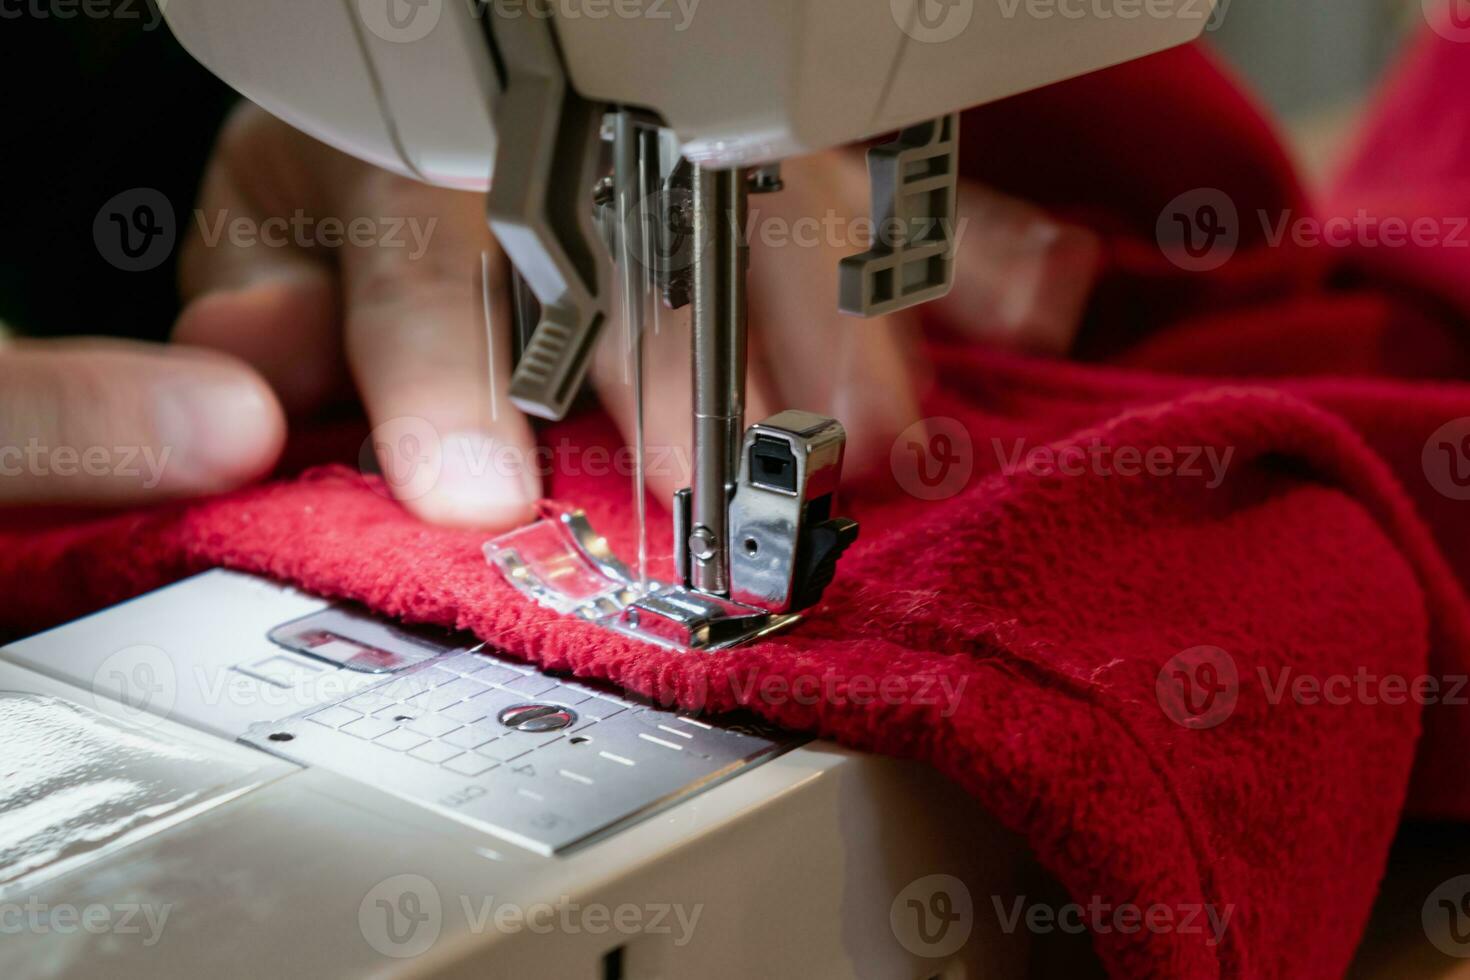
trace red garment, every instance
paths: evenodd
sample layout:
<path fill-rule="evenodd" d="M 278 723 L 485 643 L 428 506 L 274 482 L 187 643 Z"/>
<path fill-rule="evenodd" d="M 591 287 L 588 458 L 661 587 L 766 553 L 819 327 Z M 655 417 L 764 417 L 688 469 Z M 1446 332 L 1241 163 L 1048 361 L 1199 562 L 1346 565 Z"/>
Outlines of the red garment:
<path fill-rule="evenodd" d="M 1113 977 L 1332 976 L 1344 972 L 1365 922 L 1400 812 L 1470 816 L 1470 780 L 1460 759 L 1470 731 L 1464 708 L 1428 707 L 1419 753 L 1420 707 L 1358 696 L 1337 705 L 1277 694 L 1294 679 L 1470 674 L 1470 611 L 1463 589 L 1470 504 L 1454 499 L 1456 471 L 1434 469 L 1436 428 L 1470 414 L 1470 386 L 1443 381 L 1465 370 L 1468 256 L 1272 246 L 1256 212 L 1314 214 L 1267 124 L 1199 49 L 1189 47 L 977 111 L 966 122 L 973 174 L 1088 222 L 1106 236 L 1107 271 L 1079 343 L 1090 365 L 987 354 L 932 332 L 939 375 L 926 412 L 956 421 L 951 443 L 897 447 L 895 474 L 936 478 L 969 436 L 974 473 L 946 500 L 921 502 L 886 479 L 855 487 L 848 508 L 864 526 L 823 609 L 793 634 L 718 656 L 671 655 L 529 605 L 484 564 L 480 535 L 420 526 L 351 470 L 335 468 L 208 502 L 0 534 L 0 627 L 33 631 L 216 564 L 265 573 L 398 616 L 470 629 L 513 654 L 694 708 L 750 707 L 776 721 L 868 750 L 929 761 L 1021 834 L 1076 900 L 1231 910 L 1223 943 L 1201 932 L 1109 931 L 1093 941 Z M 1395 201 L 1401 171 L 1446 178 L 1416 200 L 1439 214 L 1470 213 L 1470 104 L 1442 93 L 1466 91 L 1470 48 L 1428 39 L 1400 76 L 1366 136 L 1364 162 L 1395 134 L 1390 165 L 1356 164 L 1333 201 Z M 1153 238 L 1166 203 L 1198 187 L 1224 190 L 1241 215 L 1238 252 L 1214 272 L 1187 272 L 1168 261 Z M 622 482 L 558 479 L 552 494 L 584 506 L 626 555 L 631 517 Z M 605 420 L 585 416 L 555 433 L 585 444 L 615 441 Z M 1421 167 L 1415 141 L 1431 119 L 1449 156 Z M 1173 474 L 1128 476 L 1130 446 Z M 1030 464 L 1002 471 L 1020 438 Z M 1178 724 L 1180 695 L 1201 714 Z M 1216 482 L 1206 460 L 1229 461 Z"/>

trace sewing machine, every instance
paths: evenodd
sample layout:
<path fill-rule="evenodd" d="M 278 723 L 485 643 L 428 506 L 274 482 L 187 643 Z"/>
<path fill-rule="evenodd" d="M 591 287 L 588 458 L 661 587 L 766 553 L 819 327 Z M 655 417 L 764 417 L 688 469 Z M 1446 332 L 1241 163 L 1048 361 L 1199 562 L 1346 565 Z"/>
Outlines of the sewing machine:
<path fill-rule="evenodd" d="M 469 638 L 409 629 L 260 579 L 217 570 L 0 650 L 0 740 L 22 778 L 0 796 L 0 928 L 16 908 L 173 910 L 156 944 L 116 926 L 59 928 L 53 917 L 0 943 L 0 971 L 9 976 L 424 976 L 633 978 L 1017 976 L 1037 967 L 1029 936 L 990 914 L 1035 884 L 1025 851 L 962 793 L 926 770 L 774 731 L 749 719 L 700 718 L 516 663 Z M 858 527 L 835 511 L 846 435 L 840 422 L 793 407 L 748 427 L 744 417 L 746 197 L 781 190 L 780 159 L 897 131 L 869 154 L 875 226 L 894 231 L 842 264 L 837 304 L 857 316 L 883 314 L 945 294 L 953 272 L 959 109 L 1185 42 L 1204 29 L 1208 3 L 1088 5 L 924 0 L 506 0 L 490 5 L 444 0 L 171 0 L 163 12 L 185 47 L 243 94 L 315 137 L 390 170 L 448 187 L 487 190 L 489 222 L 522 284 L 513 400 L 529 414 L 556 419 L 567 412 L 610 320 L 624 330 L 637 380 L 645 325 L 655 306 L 692 306 L 692 484 L 673 500 L 675 582 L 650 582 L 641 552 L 635 571 L 574 511 L 487 543 L 489 566 L 539 602 L 635 638 L 703 656 L 792 625 L 818 602 Z"/>
<path fill-rule="evenodd" d="M 637 568 L 588 558 L 575 537 L 556 524 L 506 544 L 490 555 L 529 596 L 643 639 L 685 649 L 718 649 L 787 627 L 818 601 L 859 528 L 835 512 L 846 434 L 839 421 L 804 411 L 785 411 L 745 428 L 747 198 L 781 189 L 780 159 L 898 131 L 869 154 L 875 234 L 872 248 L 842 262 L 838 304 L 857 317 L 890 313 L 946 294 L 954 265 L 959 110 L 1185 42 L 1203 30 L 1213 5 L 1195 0 L 1087 6 L 1049 0 L 705 0 L 684 6 L 670 0 L 357 0 L 320 4 L 286 0 L 173 0 L 165 17 L 186 49 L 263 108 L 331 145 L 398 173 L 449 187 L 488 190 L 488 222 L 535 302 L 521 304 L 512 400 L 532 416 L 562 418 L 582 384 L 600 333 L 619 315 L 641 413 L 642 345 L 650 308 L 692 305 L 692 485 L 673 500 L 675 582 L 649 582 L 642 543 Z M 527 560 L 527 550 L 557 555 L 547 564 Z M 645 506 L 641 479 L 635 481 L 634 505 Z M 569 595 L 556 585 L 569 577 L 580 587 Z"/>

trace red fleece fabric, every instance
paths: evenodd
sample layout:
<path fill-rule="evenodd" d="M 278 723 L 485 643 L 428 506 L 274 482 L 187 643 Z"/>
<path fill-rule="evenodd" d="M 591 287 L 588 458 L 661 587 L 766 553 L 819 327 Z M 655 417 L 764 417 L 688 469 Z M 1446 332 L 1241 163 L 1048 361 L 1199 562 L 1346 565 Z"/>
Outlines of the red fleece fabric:
<path fill-rule="evenodd" d="M 853 487 L 847 507 L 864 527 L 821 611 L 792 634 L 718 656 L 677 655 L 623 640 L 528 604 L 483 562 L 480 534 L 429 528 L 413 521 L 373 482 L 342 466 L 201 503 L 81 520 L 13 514 L 0 539 L 0 628 L 18 633 L 48 626 L 213 565 L 264 573 L 408 619 L 469 629 L 514 655 L 693 709 L 748 707 L 777 722 L 863 749 L 931 762 L 1020 834 L 1077 901 L 1230 910 L 1222 943 L 1205 931 L 1107 931 L 1094 935 L 1095 948 L 1113 977 L 1340 976 L 1361 933 L 1401 812 L 1470 817 L 1470 782 L 1461 758 L 1470 730 L 1463 707 L 1424 708 L 1396 697 L 1349 697 L 1345 704 L 1274 695 L 1284 680 L 1470 674 L 1469 553 L 1436 546 L 1465 540 L 1470 505 L 1439 492 L 1425 444 L 1442 424 L 1470 415 L 1466 370 L 1469 256 L 1272 245 L 1257 216 L 1332 214 L 1312 208 L 1263 116 L 1199 48 L 1184 48 L 969 114 L 970 173 L 1091 225 L 1104 235 L 1107 268 L 1080 340 L 1081 364 L 977 351 L 930 324 L 938 377 L 925 405 L 951 441 L 896 447 L 894 473 Z M 1426 38 L 1394 82 L 1330 207 L 1416 208 L 1439 215 L 1470 214 L 1470 102 L 1442 96 L 1470 83 L 1470 47 Z M 1165 204 L 1197 187 L 1223 190 L 1242 216 L 1237 254 L 1214 272 L 1187 272 L 1171 264 L 1153 240 Z M 1209 668 L 1235 668 L 1239 691 L 1182 725 L 1167 710 L 1184 651 L 1218 647 Z M 626 555 L 632 518 L 622 483 L 558 477 L 552 495 L 583 506 Z M 923 501 L 900 490 L 959 454 L 953 495 Z M 617 444 L 607 421 L 589 414 L 553 433 L 584 446 Z M 1432 164 L 1415 156 L 1427 122 L 1444 135 Z M 1222 678 L 1185 657 L 1186 677 L 1209 687 Z M 1442 181 L 1403 186 L 1403 172 Z M 1218 481 L 1207 460 L 1227 461 Z"/>

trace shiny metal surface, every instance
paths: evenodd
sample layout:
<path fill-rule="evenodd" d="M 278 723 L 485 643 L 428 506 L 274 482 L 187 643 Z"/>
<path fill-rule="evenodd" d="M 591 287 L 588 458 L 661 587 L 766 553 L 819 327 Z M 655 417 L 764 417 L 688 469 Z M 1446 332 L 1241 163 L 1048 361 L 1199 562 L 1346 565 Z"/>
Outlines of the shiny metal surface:
<path fill-rule="evenodd" d="M 543 606 L 596 623 L 602 627 L 638 640 L 677 650 L 711 652 L 760 638 L 798 622 L 798 615 L 777 616 L 764 609 L 696 591 L 683 586 L 649 582 L 646 587 L 635 581 L 626 566 L 611 554 L 605 538 L 598 534 L 581 511 L 551 516 L 485 543 L 485 557 L 522 593 Z"/>
<path fill-rule="evenodd" d="M 693 455 L 690 576 L 694 589 L 713 594 L 725 594 L 729 589 L 728 489 L 736 469 L 744 413 L 747 313 L 745 293 L 748 247 L 744 237 L 747 208 L 746 172 L 742 170 L 708 170 L 696 167 L 693 176 L 695 253 L 693 311 Z"/>
<path fill-rule="evenodd" d="M 775 612 L 791 611 L 798 561 L 808 525 L 830 518 L 832 498 L 839 486 L 845 444 L 845 430 L 836 420 L 805 412 L 787 410 L 751 427 L 746 435 L 741 456 L 738 487 L 730 505 L 731 551 L 731 599 Z M 794 467 L 789 480 L 779 484 L 757 470 L 757 446 L 784 446 Z"/>
<path fill-rule="evenodd" d="M 633 389 L 634 417 L 634 469 L 632 493 L 638 528 L 638 548 L 636 567 L 640 586 L 647 587 L 648 570 L 644 366 L 644 341 L 651 304 L 657 301 L 653 246 L 648 237 L 657 229 L 650 217 L 650 209 L 658 207 L 660 180 L 660 137 L 656 124 L 643 120 L 627 109 L 612 114 L 613 144 L 613 187 L 617 221 L 614 253 L 623 320 L 629 380 Z"/>
<path fill-rule="evenodd" d="M 538 854 L 559 854 L 612 833 L 803 742 L 804 738 L 749 724 L 729 729 L 564 678 L 558 678 L 484 650 L 443 656 L 341 702 L 296 717 L 259 725 L 241 738 L 244 743 L 299 764 L 321 768 L 365 781 Z"/>
<path fill-rule="evenodd" d="M 648 593 L 627 606 L 621 618 L 612 624 L 617 631 L 673 649 L 711 651 L 725 649 L 769 635 L 798 621 L 798 616 L 773 616 L 767 610 L 678 586 L 673 586 Z"/>

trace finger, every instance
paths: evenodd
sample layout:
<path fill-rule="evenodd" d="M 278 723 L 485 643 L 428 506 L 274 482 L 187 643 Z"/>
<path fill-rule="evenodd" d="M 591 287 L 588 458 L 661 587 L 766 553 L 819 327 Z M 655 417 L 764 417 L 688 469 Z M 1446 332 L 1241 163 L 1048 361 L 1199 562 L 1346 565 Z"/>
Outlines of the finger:
<path fill-rule="evenodd" d="M 1060 356 L 1071 349 L 1101 268 L 1101 243 L 1096 233 L 1084 227 L 1056 220 L 1038 207 L 994 191 L 974 182 L 965 182 L 960 189 L 956 227 L 956 266 L 954 287 L 948 296 L 935 304 L 935 312 L 950 327 L 971 338 L 1001 347 Z"/>
<path fill-rule="evenodd" d="M 482 268 L 487 251 L 492 272 L 492 308 L 506 309 L 504 262 L 485 225 L 482 196 L 427 187 L 375 170 L 364 175 L 347 200 L 343 216 L 384 223 L 406 218 L 418 223 L 409 247 L 347 244 L 342 255 L 347 357 L 374 429 L 379 463 L 397 497 L 420 517 L 438 523 L 500 530 L 530 520 L 541 489 L 532 461 L 533 435 L 528 422 L 509 401 L 509 324 L 504 316 L 496 318 L 493 343 L 487 345 Z"/>
<path fill-rule="evenodd" d="M 331 215 L 315 211 L 325 198 L 308 171 L 334 170 L 350 164 L 332 158 L 329 151 L 252 106 L 236 113 L 225 128 L 211 161 L 181 257 L 180 280 L 184 308 L 172 332 L 175 341 L 228 352 L 251 365 L 269 381 L 291 414 L 308 414 L 350 391 L 341 344 L 340 314 L 335 285 L 335 256 L 314 234 Z"/>
<path fill-rule="evenodd" d="M 158 498 L 199 495 L 227 490 L 267 474 L 280 454 L 285 438 L 284 414 L 265 382 L 241 363 L 223 355 L 184 348 L 101 340 L 18 343 L 0 350 L 0 504 L 68 503 L 135 503 Z"/>
<path fill-rule="evenodd" d="M 176 322 L 171 338 L 176 342 L 225 352 L 250 365 L 267 380 L 291 415 L 306 415 L 344 398 L 351 390 L 345 366 L 336 293 L 324 272 L 317 270 L 306 276 L 269 279 L 234 289 L 209 289 L 187 304 Z"/>
<path fill-rule="evenodd" d="M 848 153 L 832 153 L 797 161 L 785 168 L 786 191 L 753 199 L 750 309 L 759 357 L 752 369 L 764 374 L 782 406 L 828 414 L 842 422 L 849 436 L 845 466 L 853 474 L 872 473 L 886 465 L 893 439 L 920 417 L 916 390 L 920 380 L 919 321 L 913 312 L 863 319 L 843 315 L 837 308 L 838 267 L 841 259 L 867 246 L 855 238 L 867 183 L 861 159 Z"/>

